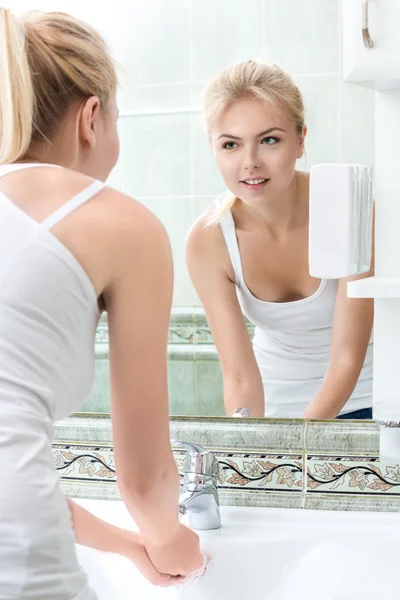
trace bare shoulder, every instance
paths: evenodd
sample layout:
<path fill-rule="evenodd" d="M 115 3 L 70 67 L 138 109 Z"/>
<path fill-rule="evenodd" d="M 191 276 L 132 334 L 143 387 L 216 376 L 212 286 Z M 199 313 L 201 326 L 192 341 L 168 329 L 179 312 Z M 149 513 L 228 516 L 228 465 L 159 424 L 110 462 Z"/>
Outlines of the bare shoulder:
<path fill-rule="evenodd" d="M 118 266 L 123 268 L 123 262 L 129 267 L 133 258 L 135 265 L 141 260 L 169 260 L 171 252 L 169 236 L 164 226 L 157 216 L 139 201 L 113 188 L 106 187 L 103 191 L 98 210 L 98 214 L 100 226 L 100 237 L 103 242 L 107 241 L 107 246 L 110 250 L 110 258 L 114 257 L 114 264 L 111 271 L 118 271 Z"/>
<path fill-rule="evenodd" d="M 235 280 L 233 269 L 221 228 L 219 223 L 208 224 L 208 219 L 212 216 L 215 209 L 215 203 L 203 212 L 193 224 L 186 238 L 186 261 L 189 273 L 194 283 L 199 278 L 206 278 L 206 283 L 210 281 L 214 277 L 232 282 Z"/>
<path fill-rule="evenodd" d="M 215 209 L 215 203 L 213 203 L 198 217 L 191 227 L 186 238 L 186 252 L 188 256 L 206 256 L 215 255 L 215 252 L 221 253 L 224 249 L 224 242 L 221 230 L 218 223 L 209 225 L 208 221 Z"/>
<path fill-rule="evenodd" d="M 96 195 L 93 201 L 84 204 L 70 223 L 64 240 L 88 272 L 99 295 L 117 279 L 126 278 L 130 279 L 142 269 L 150 271 L 158 265 L 162 265 L 169 270 L 172 258 L 169 237 L 163 224 L 146 206 L 132 197 L 114 188 L 105 185 Z M 81 190 L 95 180 L 79 173 L 68 172 L 61 175 L 67 179 L 66 185 L 72 185 Z"/>

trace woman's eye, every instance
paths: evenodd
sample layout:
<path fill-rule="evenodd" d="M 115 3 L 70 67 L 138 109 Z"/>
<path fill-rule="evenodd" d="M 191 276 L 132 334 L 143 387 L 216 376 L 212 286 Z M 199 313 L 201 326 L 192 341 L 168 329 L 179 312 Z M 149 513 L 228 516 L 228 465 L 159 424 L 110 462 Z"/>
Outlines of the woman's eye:
<path fill-rule="evenodd" d="M 267 137 L 262 140 L 262 143 L 268 145 L 272 145 L 278 142 L 279 141 L 278 138 L 272 137 Z"/>
<path fill-rule="evenodd" d="M 226 142 L 223 146 L 224 149 L 233 149 L 237 144 L 234 142 Z"/>

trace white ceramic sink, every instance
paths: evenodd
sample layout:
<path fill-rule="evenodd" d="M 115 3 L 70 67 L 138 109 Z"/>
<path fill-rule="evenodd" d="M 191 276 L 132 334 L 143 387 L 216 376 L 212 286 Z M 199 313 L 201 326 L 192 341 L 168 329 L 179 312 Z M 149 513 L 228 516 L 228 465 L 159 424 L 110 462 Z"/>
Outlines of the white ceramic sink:
<path fill-rule="evenodd" d="M 156 588 L 147 583 L 129 561 L 120 557 L 99 552 L 78 546 L 79 558 L 100 600 L 226 600 L 349 600 L 375 600 L 380 597 L 390 600 L 400 598 L 400 513 L 342 512 L 257 508 L 221 507 L 223 526 L 220 530 L 200 532 L 203 549 L 214 558 L 204 577 L 185 587 L 165 589 Z M 98 516 L 114 524 L 133 529 L 134 525 L 122 503 L 113 501 L 78 500 L 81 504 Z"/>

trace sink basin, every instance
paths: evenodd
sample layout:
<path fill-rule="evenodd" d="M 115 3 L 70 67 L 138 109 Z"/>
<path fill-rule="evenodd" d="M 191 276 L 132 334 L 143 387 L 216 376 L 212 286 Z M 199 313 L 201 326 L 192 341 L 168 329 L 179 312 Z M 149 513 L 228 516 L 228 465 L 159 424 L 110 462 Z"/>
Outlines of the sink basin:
<path fill-rule="evenodd" d="M 139 597 L 148 600 L 289 600 L 295 596 L 297 600 L 370 600 L 383 597 L 387 600 L 398 598 L 400 585 L 397 574 L 400 560 L 400 515 L 395 513 L 347 512 L 235 507 L 221 507 L 223 527 L 219 530 L 200 532 L 203 549 L 211 555 L 213 560 L 205 576 L 181 588 L 160 589 L 152 586 L 138 573 L 130 562 L 124 558 L 77 546 L 80 563 L 88 574 L 90 582 L 101 600 L 132 600 Z M 126 528 L 136 528 L 122 502 L 109 501 L 77 500 L 86 508 L 103 519 Z"/>

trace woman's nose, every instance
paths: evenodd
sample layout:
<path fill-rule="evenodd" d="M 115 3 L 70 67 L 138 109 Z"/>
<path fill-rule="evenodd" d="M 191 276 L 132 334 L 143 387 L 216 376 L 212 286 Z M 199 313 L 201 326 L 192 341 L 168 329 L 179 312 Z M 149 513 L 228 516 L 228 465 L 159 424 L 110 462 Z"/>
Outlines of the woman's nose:
<path fill-rule="evenodd" d="M 258 155 L 257 150 L 253 148 L 249 148 L 246 153 L 244 159 L 244 165 L 243 165 L 246 170 L 258 169 L 261 165 L 261 162 Z"/>

